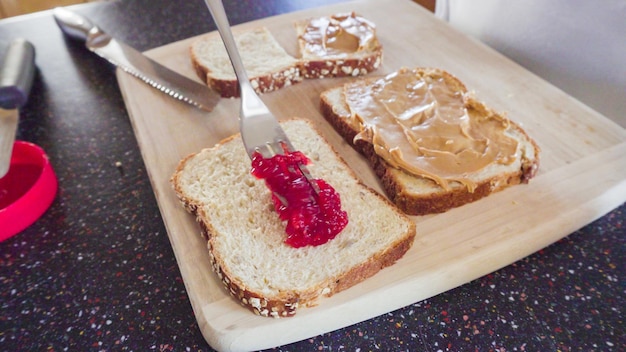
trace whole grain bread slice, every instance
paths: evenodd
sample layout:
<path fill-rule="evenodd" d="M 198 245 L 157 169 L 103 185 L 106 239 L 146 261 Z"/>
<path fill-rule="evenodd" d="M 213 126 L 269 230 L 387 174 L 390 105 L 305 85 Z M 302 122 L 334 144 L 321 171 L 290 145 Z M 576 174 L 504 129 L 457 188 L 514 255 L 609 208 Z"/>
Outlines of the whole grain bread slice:
<path fill-rule="evenodd" d="M 375 25 L 371 22 L 353 13 L 350 14 L 337 14 L 330 16 L 326 16 L 323 18 L 329 18 L 337 16 L 346 17 L 351 17 L 363 22 L 363 27 L 367 26 L 369 39 L 357 50 L 353 52 L 345 53 L 312 52 L 306 48 L 309 41 L 304 35 L 307 27 L 312 20 L 319 20 L 319 18 L 311 18 L 295 22 L 296 32 L 298 36 L 298 43 L 301 56 L 300 70 L 303 77 L 308 78 L 349 77 L 363 76 L 378 69 L 383 61 L 383 46 L 379 41 L 375 31 Z"/>
<path fill-rule="evenodd" d="M 323 245 L 294 248 L 285 244 L 285 227 L 274 210 L 269 191 L 263 181 L 250 176 L 250 160 L 238 135 L 225 139 L 215 146 L 189 156 L 180 162 L 171 180 L 175 192 L 186 209 L 194 215 L 206 240 L 213 268 L 230 294 L 244 306 L 256 314 L 278 318 L 293 316 L 298 308 L 317 304 L 320 297 L 330 295 L 353 286 L 396 262 L 412 245 L 416 232 L 415 224 L 385 198 L 360 182 L 352 171 L 308 121 L 299 119 L 292 119 L 281 124 L 295 146 L 313 161 L 309 168 L 314 178 L 322 178 L 333 186 L 340 194 L 342 207 L 348 214 L 348 226 L 332 240 Z"/>
<path fill-rule="evenodd" d="M 517 124 L 509 120 L 511 126 L 505 133 L 519 142 L 518 158 L 509 165 L 493 165 L 478 173 L 471 175 L 472 180 L 477 184 L 476 188 L 471 190 L 458 182 L 452 182 L 449 189 L 445 189 L 431 179 L 414 175 L 403 170 L 392 166 L 376 153 L 372 144 L 362 139 L 355 140 L 355 136 L 363 129 L 357 119 L 352 118 L 352 113 L 345 100 L 343 86 L 339 86 L 325 91 L 321 93 L 320 107 L 323 115 L 343 138 L 368 159 L 380 181 L 387 195 L 401 210 L 410 215 L 423 215 L 443 212 L 480 199 L 492 193 L 520 183 L 527 183 L 538 171 L 540 149 L 534 140 Z M 417 71 L 424 76 L 441 77 L 454 89 L 467 94 L 466 105 L 470 118 L 481 118 L 495 114 L 505 117 L 467 93 L 466 87 L 459 79 L 444 70 L 433 68 L 418 68 Z"/>
<path fill-rule="evenodd" d="M 251 83 L 256 92 L 260 94 L 270 92 L 300 82 L 302 78 L 299 67 L 299 60 L 289 55 L 273 36 L 267 28 L 261 27 L 256 29 L 240 31 L 234 33 L 235 40 Z M 209 87 L 218 92 L 223 97 L 239 97 L 237 80 L 225 47 L 221 38 L 213 32 L 213 35 L 205 35 L 194 41 L 190 47 L 191 62 L 197 74 Z"/>

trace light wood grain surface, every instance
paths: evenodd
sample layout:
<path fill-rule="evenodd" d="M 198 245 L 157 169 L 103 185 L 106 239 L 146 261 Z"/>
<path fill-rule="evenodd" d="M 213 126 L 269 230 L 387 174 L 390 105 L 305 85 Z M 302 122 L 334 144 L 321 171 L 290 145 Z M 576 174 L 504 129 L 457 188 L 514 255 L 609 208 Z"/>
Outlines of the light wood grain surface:
<path fill-rule="evenodd" d="M 413 248 L 396 264 L 353 288 L 321 301 L 319 307 L 300 309 L 294 318 L 274 319 L 255 316 L 229 296 L 210 269 L 208 254 L 195 221 L 179 204 L 169 184 L 169 179 L 180 159 L 237 132 L 238 99 L 225 99 L 209 114 L 167 97 L 118 70 L 118 79 L 142 153 L 198 323 L 209 344 L 219 350 L 253 350 L 282 345 L 350 325 L 441 293 L 510 264 L 554 242 L 606 213 L 626 201 L 626 130 L 482 44 L 464 36 L 412 1 L 383 2 L 372 0 L 347 3 L 274 17 L 242 25 L 237 28 L 268 27 L 288 52 L 297 55 L 293 22 L 307 17 L 354 10 L 377 24 L 379 37 L 385 49 L 384 65 L 374 74 L 384 74 L 402 67 L 428 66 L 442 68 L 456 75 L 483 101 L 522 125 L 542 148 L 540 172 L 530 184 L 517 186 L 443 214 L 412 218 L 417 224 L 417 237 Z M 320 92 L 343 83 L 345 78 L 307 81 L 263 96 L 269 107 L 282 118 L 297 116 L 310 119 L 366 184 L 379 191 L 381 187 L 365 160 L 341 139 L 322 117 L 318 109 Z M 188 48 L 194 37 L 146 52 L 154 59 L 183 74 L 196 79 L 188 57 Z"/>

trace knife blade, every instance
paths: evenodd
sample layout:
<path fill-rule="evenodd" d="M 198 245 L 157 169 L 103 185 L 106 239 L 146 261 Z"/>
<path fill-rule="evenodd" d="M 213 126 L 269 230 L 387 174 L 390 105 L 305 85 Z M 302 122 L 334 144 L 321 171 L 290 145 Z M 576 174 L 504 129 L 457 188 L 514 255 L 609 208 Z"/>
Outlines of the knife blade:
<path fill-rule="evenodd" d="M 53 15 L 57 24 L 65 35 L 76 40 L 84 41 L 87 48 L 124 71 L 138 78 L 153 87 L 171 97 L 182 101 L 207 111 L 211 111 L 221 98 L 220 94 L 205 85 L 195 81 L 175 72 L 151 59 L 135 49 L 109 35 L 86 17 L 62 7 L 58 7 L 53 10 Z"/>
<path fill-rule="evenodd" d="M 0 178 L 4 177 L 8 172 L 19 119 L 19 109 L 26 103 L 32 85 L 35 69 L 35 50 L 33 45 L 28 41 L 22 38 L 17 38 L 10 43 L 5 54 L 3 62 L 0 70 Z"/>

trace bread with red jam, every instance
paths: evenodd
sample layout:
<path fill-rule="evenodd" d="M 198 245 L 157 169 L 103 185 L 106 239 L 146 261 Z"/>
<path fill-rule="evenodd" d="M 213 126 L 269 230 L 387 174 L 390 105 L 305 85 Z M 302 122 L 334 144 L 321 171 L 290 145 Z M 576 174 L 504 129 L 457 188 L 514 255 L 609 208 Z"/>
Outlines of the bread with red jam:
<path fill-rule="evenodd" d="M 227 291 L 245 307 L 258 315 L 277 318 L 294 316 L 298 308 L 317 305 L 322 296 L 329 296 L 346 289 L 374 275 L 384 268 L 393 264 L 405 254 L 413 244 L 416 231 L 415 223 L 382 196 L 360 182 L 354 173 L 313 126 L 306 120 L 294 119 L 281 123 L 296 149 L 304 153 L 312 162 L 308 167 L 313 178 L 326 180 L 341 196 L 341 208 L 347 212 L 348 224 L 335 238 L 321 245 L 296 248 L 285 243 L 285 223 L 280 220 L 274 208 L 269 190 L 263 182 L 250 174 L 251 163 L 238 134 L 228 138 L 214 146 L 182 159 L 171 179 L 171 184 L 182 204 L 197 220 L 201 234 L 206 239 L 213 270 L 222 281 Z"/>
<path fill-rule="evenodd" d="M 444 70 L 431 68 L 415 68 L 416 74 L 428 79 L 441 79 L 456 94 L 463 94 L 469 119 L 483 119 L 496 116 L 503 119 L 508 125 L 506 135 L 518 142 L 518 148 L 513 161 L 506 165 L 502 164 L 493 165 L 467 176 L 476 185 L 473 190 L 458 182 L 450 182 L 447 189 L 430 178 L 422 177 L 393 166 L 377 153 L 373 144 L 366 140 L 355 138 L 363 129 L 362 124 L 355 118 L 352 110 L 346 102 L 344 86 L 333 87 L 321 93 L 320 107 L 323 115 L 326 119 L 345 140 L 368 159 L 388 197 L 405 213 L 411 215 L 421 215 L 444 212 L 485 197 L 492 193 L 520 183 L 527 183 L 538 171 L 540 149 L 533 139 L 517 124 L 487 106 L 468 93 L 464 84 L 457 78 Z M 374 82 L 376 78 L 368 78 L 370 81 L 361 81 L 366 84 Z"/>

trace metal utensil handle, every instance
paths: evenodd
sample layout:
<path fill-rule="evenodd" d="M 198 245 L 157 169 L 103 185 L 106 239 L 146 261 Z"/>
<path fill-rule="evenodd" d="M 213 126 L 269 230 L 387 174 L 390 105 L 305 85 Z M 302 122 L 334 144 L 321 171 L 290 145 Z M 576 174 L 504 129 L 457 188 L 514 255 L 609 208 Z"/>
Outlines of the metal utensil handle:
<path fill-rule="evenodd" d="M 19 37 L 11 42 L 6 52 L 3 63 L 0 69 L 0 107 L 7 109 L 16 109 L 23 106 L 26 102 L 32 85 L 35 71 L 35 48 L 30 42 Z"/>
<path fill-rule="evenodd" d="M 57 24 L 66 35 L 76 40 L 86 41 L 91 33 L 101 31 L 96 25 L 87 18 L 79 14 L 61 7 L 58 7 L 53 10 L 53 15 Z"/>
<path fill-rule="evenodd" d="M 205 1 L 216 24 L 232 63 L 234 70 L 239 82 L 249 82 L 249 80 L 242 61 L 233 35 L 230 29 L 230 25 L 221 0 L 205 0 Z"/>
<path fill-rule="evenodd" d="M 247 116 L 254 114 L 270 113 L 265 105 L 256 93 L 251 85 L 233 35 L 231 29 L 223 4 L 221 0 L 204 0 L 215 22 L 226 49 L 234 70 L 239 84 L 241 100 L 241 109 L 246 112 L 241 116 Z"/>

